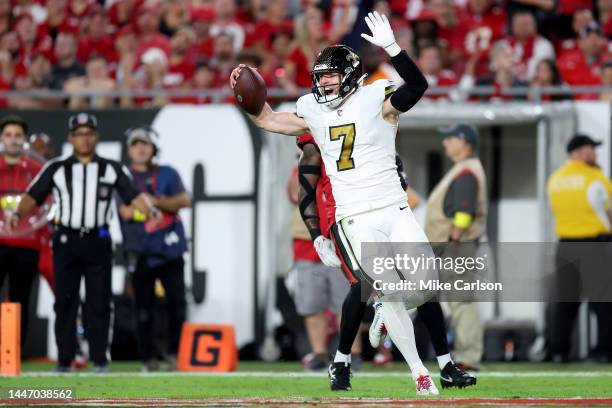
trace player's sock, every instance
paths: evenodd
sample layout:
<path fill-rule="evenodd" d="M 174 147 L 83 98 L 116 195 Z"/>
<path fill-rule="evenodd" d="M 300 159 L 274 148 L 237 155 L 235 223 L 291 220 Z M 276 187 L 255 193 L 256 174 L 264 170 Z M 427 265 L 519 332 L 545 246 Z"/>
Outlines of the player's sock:
<path fill-rule="evenodd" d="M 409 366 L 413 374 L 419 372 L 427 372 L 418 354 L 414 333 L 413 323 L 407 311 L 402 303 L 396 302 L 384 302 L 381 309 L 387 331 L 393 342 L 398 348 Z"/>
<path fill-rule="evenodd" d="M 446 354 L 437 356 L 436 358 L 438 362 L 440 370 L 443 370 L 447 363 L 452 362 L 452 359 L 450 353 L 448 353 Z"/>
<path fill-rule="evenodd" d="M 338 350 L 340 353 L 350 355 L 352 345 L 357 335 L 366 307 L 366 302 L 363 302 L 361 298 L 361 283 L 351 284 L 349 291 L 346 296 L 342 306 L 342 310 L 340 326 L 340 333 Z"/>
<path fill-rule="evenodd" d="M 341 352 L 338 350 L 336 353 L 333 363 L 341 363 L 350 364 L 351 362 L 351 356 L 349 352 L 349 354 L 345 354 Z"/>
<path fill-rule="evenodd" d="M 450 352 L 447 340 L 444 316 L 439 302 L 435 301 L 429 301 L 416 308 L 417 309 L 419 316 L 423 321 L 429 333 L 436 356 L 442 356 L 447 354 Z M 440 367 L 443 368 L 444 364 Z"/>

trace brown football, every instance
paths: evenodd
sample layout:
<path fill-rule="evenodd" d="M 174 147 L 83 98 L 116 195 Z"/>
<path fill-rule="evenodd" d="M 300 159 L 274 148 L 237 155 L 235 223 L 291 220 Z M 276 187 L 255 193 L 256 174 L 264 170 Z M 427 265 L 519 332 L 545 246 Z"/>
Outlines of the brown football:
<path fill-rule="evenodd" d="M 246 67 L 241 70 L 234 87 L 234 94 L 239 105 L 248 113 L 254 115 L 258 115 L 261 111 L 266 101 L 267 95 L 267 90 L 263 79 L 257 71 L 250 67 Z"/>

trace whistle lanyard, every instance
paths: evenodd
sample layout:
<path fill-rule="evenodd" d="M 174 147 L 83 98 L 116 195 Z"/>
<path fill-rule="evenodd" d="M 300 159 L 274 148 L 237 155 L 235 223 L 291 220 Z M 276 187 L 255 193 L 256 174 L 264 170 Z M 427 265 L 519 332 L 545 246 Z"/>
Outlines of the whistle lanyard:
<path fill-rule="evenodd" d="M 132 165 L 131 167 L 131 171 L 134 177 L 134 179 L 139 188 L 141 192 L 149 192 L 147 189 L 146 180 L 142 180 L 139 173 L 135 171 Z M 157 196 L 157 177 L 158 169 L 156 165 L 151 168 L 151 192 L 150 192 L 153 196 Z"/>

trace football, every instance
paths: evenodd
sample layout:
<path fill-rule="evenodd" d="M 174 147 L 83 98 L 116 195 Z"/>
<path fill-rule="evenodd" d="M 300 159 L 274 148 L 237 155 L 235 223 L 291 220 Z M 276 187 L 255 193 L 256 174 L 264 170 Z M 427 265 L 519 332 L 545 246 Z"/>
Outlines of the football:
<path fill-rule="evenodd" d="M 263 79 L 256 69 L 250 67 L 246 67 L 241 70 L 234 87 L 234 94 L 239 105 L 248 113 L 254 115 L 258 115 L 261 111 L 266 101 L 267 94 L 267 90 Z"/>

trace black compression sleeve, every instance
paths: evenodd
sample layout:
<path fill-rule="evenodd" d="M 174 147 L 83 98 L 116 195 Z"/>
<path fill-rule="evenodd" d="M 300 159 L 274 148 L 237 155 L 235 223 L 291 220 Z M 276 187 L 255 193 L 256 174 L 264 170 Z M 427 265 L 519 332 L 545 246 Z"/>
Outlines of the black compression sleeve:
<path fill-rule="evenodd" d="M 405 112 L 412 108 L 419 100 L 423 95 L 427 89 L 428 85 L 427 81 L 420 70 L 408 55 L 404 49 L 399 54 L 391 58 L 392 64 L 405 83 L 394 92 L 391 96 L 391 103 L 394 108 L 401 112 Z"/>
<path fill-rule="evenodd" d="M 309 231 L 312 240 L 321 235 L 320 222 L 316 200 L 316 188 L 321 172 L 320 166 L 308 165 L 298 165 L 298 192 L 299 210 L 302 218 Z"/>

